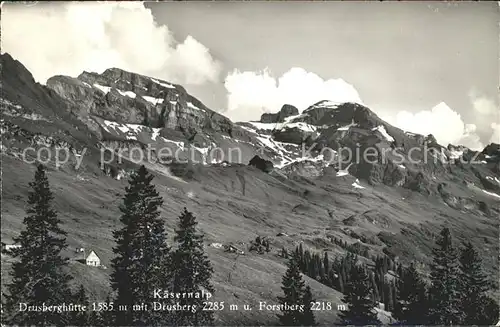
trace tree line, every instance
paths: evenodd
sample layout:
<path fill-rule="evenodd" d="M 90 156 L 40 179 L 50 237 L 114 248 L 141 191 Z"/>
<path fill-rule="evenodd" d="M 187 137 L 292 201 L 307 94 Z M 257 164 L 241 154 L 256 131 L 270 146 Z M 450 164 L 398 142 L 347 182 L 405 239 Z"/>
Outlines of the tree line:
<path fill-rule="evenodd" d="M 357 255 L 349 252 L 344 256 L 331 260 L 326 252 L 322 255 L 303 249 L 301 243 L 290 256 L 287 277 L 296 270 L 344 294 L 343 302 L 347 304 L 347 310 L 339 313 L 343 325 L 374 325 L 381 324 L 374 309 L 380 302 L 384 304 L 384 309 L 390 312 L 396 321 L 395 325 L 493 325 L 499 320 L 499 306 L 487 293 L 495 288 L 483 272 L 482 261 L 477 251 L 470 242 L 464 242 L 458 250 L 453 244 L 450 230 L 445 227 L 440 233 L 435 244 L 428 282 L 422 276 L 414 262 L 407 267 L 395 262 L 388 257 L 381 256 L 374 258 L 375 264 L 372 268 L 360 262 Z M 285 303 L 301 303 L 295 297 L 285 291 Z M 284 325 L 305 326 L 299 319 L 289 320 Z M 284 289 L 291 283 L 288 278 L 282 282 Z M 307 321 L 314 322 L 314 316 Z M 298 281 L 293 285 L 301 285 Z M 296 265 L 292 270 L 291 265 Z"/>
<path fill-rule="evenodd" d="M 60 253 L 67 248 L 66 233 L 60 227 L 61 222 L 52 206 L 54 198 L 43 166 L 39 165 L 30 186 L 27 214 L 23 221 L 25 228 L 13 241 L 22 247 L 5 251 L 16 259 L 10 272 L 12 280 L 7 286 L 2 307 L 2 323 L 7 325 L 106 326 L 213 325 L 213 311 L 203 311 L 203 292 L 213 293 L 214 289 L 210 281 L 213 269 L 203 247 L 203 235 L 196 230 L 197 222 L 195 216 L 185 208 L 179 217 L 174 239 L 175 249 L 168 244 L 164 223 L 160 216 L 160 209 L 163 201 L 152 182 L 153 176 L 142 165 L 130 178 L 120 209 L 122 227 L 112 233 L 116 243 L 113 249 L 115 256 L 112 261 L 111 285 L 112 290 L 100 310 L 63 312 L 19 310 L 19 302 L 30 306 L 72 304 L 89 305 L 89 298 L 83 285 L 74 290 L 70 286 L 72 278 L 66 271 L 70 260 Z M 153 301 L 174 304 L 174 300 L 181 305 L 197 306 L 198 310 L 178 310 L 166 312 L 151 309 Z M 191 293 L 200 295 L 179 299 L 154 299 L 154 291 L 159 289 L 179 293 Z M 132 305 L 142 303 L 149 304 L 149 310 L 132 310 Z M 119 311 L 115 309 L 125 305 L 127 310 Z"/>

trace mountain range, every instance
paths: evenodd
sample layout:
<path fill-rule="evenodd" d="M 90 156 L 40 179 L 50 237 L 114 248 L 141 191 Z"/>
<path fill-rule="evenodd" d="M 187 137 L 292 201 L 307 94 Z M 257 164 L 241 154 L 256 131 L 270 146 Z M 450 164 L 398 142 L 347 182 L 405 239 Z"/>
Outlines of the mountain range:
<path fill-rule="evenodd" d="M 181 208 L 187 207 L 196 214 L 205 235 L 207 251 L 215 269 L 214 282 L 217 300 L 240 304 L 276 301 L 286 263 L 277 253 L 282 248 L 292 249 L 299 244 L 314 251 L 328 252 L 333 258 L 346 252 L 331 239 L 340 239 L 369 253 L 360 259 L 370 262 L 371 256 L 386 255 L 404 263 L 418 261 L 423 275 L 427 273 L 435 237 L 443 225 L 451 228 L 456 242 L 470 240 L 480 250 L 487 272 L 494 277 L 498 273 L 500 194 L 500 144 L 491 143 L 483 151 L 474 151 L 460 145 L 442 145 L 431 135 L 421 135 L 404 131 L 385 122 L 366 106 L 356 103 L 339 103 L 327 100 L 317 102 L 301 112 L 293 105 L 285 104 L 274 113 L 263 114 L 260 121 L 234 122 L 206 106 L 180 85 L 111 67 L 102 73 L 84 72 L 77 77 L 54 75 L 43 85 L 37 83 L 24 65 L 6 53 L 1 55 L 2 121 L 2 240 L 7 243 L 21 231 L 29 182 L 35 169 L 35 155 L 44 159 L 55 198 L 55 206 L 67 232 L 70 248 L 94 249 L 106 266 L 112 258 L 113 232 L 119 225 L 119 206 L 129 174 L 140 165 L 145 165 L 156 177 L 154 181 L 165 202 L 162 211 L 170 236 Z M 94 299 L 103 299 L 109 291 L 109 271 L 83 265 L 75 261 L 70 266 L 76 279 L 84 282 Z M 220 324 L 268 324 L 277 322 L 274 312 L 255 310 L 251 312 L 220 312 L 217 318 Z M 317 300 L 341 304 L 341 293 L 307 277 Z M 260 254 L 246 251 L 256 236 L 270 238 L 273 251 Z M 337 319 L 337 311 L 323 311 L 317 315 L 321 323 Z M 2 254 L 2 285 L 6 281 L 10 260 Z M 223 251 L 221 244 L 243 249 L 244 255 Z M 498 291 L 498 277 L 493 280 Z"/>

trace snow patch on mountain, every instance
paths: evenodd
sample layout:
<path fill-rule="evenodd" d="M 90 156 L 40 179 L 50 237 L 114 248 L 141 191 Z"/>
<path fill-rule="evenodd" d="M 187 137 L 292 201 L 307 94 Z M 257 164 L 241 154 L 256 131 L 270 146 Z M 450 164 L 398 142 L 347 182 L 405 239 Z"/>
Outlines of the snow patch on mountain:
<path fill-rule="evenodd" d="M 339 102 L 328 100 L 323 100 L 311 106 L 305 110 L 304 109 L 304 113 L 312 110 L 318 108 L 327 108 L 334 109 L 339 108 L 337 107 L 343 103 L 344 102 Z"/>
<path fill-rule="evenodd" d="M 393 142 L 395 141 L 393 137 L 390 135 L 388 133 L 383 125 L 380 125 L 372 129 L 372 131 L 377 131 L 389 142 Z"/>
<path fill-rule="evenodd" d="M 145 134 L 150 136 L 152 141 L 158 141 L 160 133 L 163 128 L 152 128 L 144 125 L 138 124 L 126 124 L 118 123 L 114 121 L 107 120 L 103 120 L 103 122 L 101 125 L 104 130 L 109 133 L 122 134 L 126 139 L 133 140 L 137 140 L 137 136 L 141 133 L 145 133 Z M 184 143 L 168 140 L 162 137 L 161 139 L 167 142 L 174 143 L 179 147 L 184 148 Z"/>
<path fill-rule="evenodd" d="M 484 190 L 482 190 L 483 192 L 489 195 L 500 199 L 500 195 L 495 193 Z"/>
<path fill-rule="evenodd" d="M 281 155 L 284 155 L 284 153 L 292 153 L 283 147 L 283 143 L 275 141 L 269 136 L 257 136 L 257 138 L 261 143 L 263 145 L 267 147 Z"/>
<path fill-rule="evenodd" d="M 93 83 L 93 86 L 101 91 L 105 94 L 109 93 L 111 89 L 111 87 L 105 86 L 103 86 L 99 84 L 95 83 L 94 85 Z"/>
<path fill-rule="evenodd" d="M 290 116 L 285 118 L 284 121 L 286 123 L 292 122 L 296 119 L 298 119 L 302 118 L 306 116 L 305 114 L 298 114 L 300 115 L 296 115 Z"/>
<path fill-rule="evenodd" d="M 339 169 L 339 170 L 336 175 L 338 177 L 346 176 L 349 175 L 349 171 L 348 171 L 352 164 L 351 162 L 345 169 Z"/>
<path fill-rule="evenodd" d="M 164 138 L 165 137 L 160 137 L 160 141 L 161 140 L 166 143 L 170 143 L 174 144 L 182 150 L 186 149 L 185 148 L 184 142 L 181 142 L 168 139 Z"/>
<path fill-rule="evenodd" d="M 205 111 L 201 109 L 196 106 L 192 103 L 191 102 L 187 102 L 187 107 L 195 110 L 203 111 Z"/>
<path fill-rule="evenodd" d="M 255 130 L 262 130 L 271 131 L 276 130 L 280 131 L 291 128 L 296 128 L 301 130 L 305 132 L 316 132 L 317 127 L 303 122 L 291 122 L 290 123 L 291 119 L 285 119 L 284 123 L 270 123 L 252 122 L 248 122 L 257 129 Z M 291 116 L 296 118 L 300 116 Z M 291 118 L 290 116 L 286 118 Z"/>
<path fill-rule="evenodd" d="M 137 95 L 134 92 L 130 91 L 124 91 L 117 89 L 117 90 L 121 95 L 126 96 L 132 98 L 136 98 Z"/>
<path fill-rule="evenodd" d="M 307 124 L 308 123 L 299 122 L 295 122 L 297 123 L 290 123 L 286 124 L 279 129 L 281 130 L 289 128 L 297 128 L 303 131 L 308 132 L 314 132 L 318 129 L 315 126 Z"/>
<path fill-rule="evenodd" d="M 162 128 L 153 128 L 153 132 L 151 136 L 152 140 L 155 141 L 156 141 L 156 140 L 160 133 L 161 129 Z"/>
<path fill-rule="evenodd" d="M 171 88 L 175 89 L 175 86 L 171 85 L 173 84 L 165 83 L 161 82 L 153 78 L 150 78 L 153 82 L 167 88 Z"/>
<path fill-rule="evenodd" d="M 277 126 L 277 124 L 275 123 L 268 123 L 252 122 L 248 122 L 252 125 L 258 130 L 274 130 Z M 243 126 L 242 127 L 244 128 L 248 130 L 249 130 L 247 127 Z M 255 130 L 251 130 L 254 132 L 255 132 Z"/>
<path fill-rule="evenodd" d="M 346 131 L 350 129 L 352 127 L 354 127 L 358 125 L 359 124 L 354 123 L 354 119 L 350 124 L 344 126 L 337 129 L 337 131 Z"/>
<path fill-rule="evenodd" d="M 359 178 L 358 180 L 357 178 L 353 184 L 352 182 L 352 186 L 355 188 L 359 189 L 363 189 L 366 188 L 361 185 L 360 184 Z"/>
<path fill-rule="evenodd" d="M 289 160 L 285 159 L 280 163 L 276 165 L 275 166 L 280 169 L 295 163 L 306 162 L 320 162 L 324 161 L 324 157 L 322 154 L 315 157 L 308 157 L 310 156 L 304 157 L 300 157 L 293 159 Z M 328 167 L 328 164 L 324 165 Z"/>
<path fill-rule="evenodd" d="M 163 103 L 164 100 L 159 98 L 155 98 L 150 96 L 144 96 L 143 94 L 142 98 L 151 103 L 154 105 L 160 104 Z"/>
<path fill-rule="evenodd" d="M 494 181 L 493 180 L 497 183 L 500 184 L 500 180 L 496 177 L 486 176 L 486 179 Z"/>
<path fill-rule="evenodd" d="M 464 151 L 461 151 L 453 150 L 449 152 L 451 153 L 450 154 L 449 158 L 452 159 L 458 159 L 463 156 Z"/>
<path fill-rule="evenodd" d="M 135 133 L 137 133 L 141 132 L 141 129 L 146 128 L 148 128 L 146 126 L 137 124 L 123 124 L 112 121 L 106 120 L 104 120 L 104 123 L 107 127 L 120 130 L 123 133 L 128 133 L 132 131 Z M 109 133 L 109 129 L 105 128 Z"/>

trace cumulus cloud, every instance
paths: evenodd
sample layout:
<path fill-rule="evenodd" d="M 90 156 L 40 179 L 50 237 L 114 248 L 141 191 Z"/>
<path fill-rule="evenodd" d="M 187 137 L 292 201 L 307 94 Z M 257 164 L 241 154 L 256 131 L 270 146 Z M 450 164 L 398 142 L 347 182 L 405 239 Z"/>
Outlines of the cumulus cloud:
<path fill-rule="evenodd" d="M 479 95 L 476 91 L 471 91 L 469 94 L 469 98 L 473 107 L 474 110 L 479 113 L 485 115 L 491 115 L 498 114 L 499 109 L 498 109 L 493 100 L 487 97 Z"/>
<path fill-rule="evenodd" d="M 500 117 L 500 110 L 494 100 L 485 96 L 480 94 L 474 90 L 469 93 L 469 98 L 473 108 L 476 113 L 476 120 L 480 126 L 484 126 L 485 131 L 489 127 L 491 127 L 492 133 L 488 143 L 500 143 L 500 124 L 494 122 L 490 123 L 492 120 L 498 122 Z"/>
<path fill-rule="evenodd" d="M 471 149 L 476 150 L 481 150 L 485 147 L 481 141 L 480 136 L 476 134 L 477 126 L 474 124 L 466 124 L 465 127 L 463 136 L 457 142 L 457 144 L 463 145 Z"/>
<path fill-rule="evenodd" d="M 73 76 L 80 74 L 83 70 L 101 72 L 110 67 L 116 67 L 178 83 L 199 84 L 209 81 L 217 81 L 222 65 L 211 56 L 208 49 L 190 35 L 181 43 L 176 41 L 166 25 L 157 25 L 150 10 L 145 8 L 141 2 L 66 2 L 60 3 L 38 4 L 34 6 L 7 4 L 2 7 L 2 36 L 1 40 L 2 52 L 7 52 L 27 66 L 37 81 L 43 83 L 50 77 L 56 74 L 63 74 Z"/>
<path fill-rule="evenodd" d="M 331 79 L 325 80 L 316 74 L 296 67 L 291 69 L 278 78 L 274 77 L 270 71 L 266 69 L 259 72 L 234 70 L 228 74 L 225 80 L 225 87 L 227 91 L 228 109 L 227 115 L 232 119 L 237 121 L 258 120 L 263 112 L 277 112 L 283 104 L 290 104 L 295 106 L 301 111 L 305 109 L 314 103 L 323 100 L 329 100 L 341 102 L 362 102 L 358 93 L 354 87 L 341 79 Z"/>
<path fill-rule="evenodd" d="M 489 142 L 491 143 L 495 143 L 499 144 L 500 142 L 500 124 L 498 123 L 492 123 L 491 126 L 492 130 L 493 128 L 493 133 Z"/>
<path fill-rule="evenodd" d="M 398 112 L 395 117 L 386 117 L 387 121 L 395 126 L 407 131 L 424 135 L 432 134 L 436 137 L 437 141 L 443 145 L 451 144 L 458 145 L 463 145 L 472 149 L 478 150 L 483 148 L 480 138 L 476 133 L 477 126 L 473 124 L 465 124 L 461 117 L 461 115 L 452 109 L 446 103 L 441 102 L 430 110 L 426 110 L 415 113 L 404 111 Z"/>

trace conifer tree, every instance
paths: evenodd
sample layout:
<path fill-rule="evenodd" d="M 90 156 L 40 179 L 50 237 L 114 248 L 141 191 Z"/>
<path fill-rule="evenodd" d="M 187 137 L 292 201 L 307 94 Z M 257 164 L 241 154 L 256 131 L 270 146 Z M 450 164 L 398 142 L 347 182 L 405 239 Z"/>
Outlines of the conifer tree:
<path fill-rule="evenodd" d="M 330 264 L 328 254 L 327 252 L 324 252 L 323 262 L 324 272 L 325 278 L 328 280 L 330 276 Z"/>
<path fill-rule="evenodd" d="M 279 304 L 285 305 L 289 307 L 293 305 L 299 305 L 303 304 L 303 300 L 305 289 L 305 283 L 299 269 L 299 262 L 298 251 L 296 251 L 289 259 L 286 272 L 282 279 L 282 288 L 284 295 L 283 297 L 278 297 Z M 278 316 L 281 325 L 286 326 L 300 326 L 303 319 L 302 314 L 297 310 L 288 310 L 284 309 Z"/>
<path fill-rule="evenodd" d="M 338 279 L 338 286 L 337 286 L 339 291 L 342 293 L 344 293 L 345 289 L 344 282 L 345 278 L 344 280 L 343 276 L 339 276 Z"/>
<path fill-rule="evenodd" d="M 349 325 L 374 325 L 381 324 L 377 317 L 377 314 L 373 307 L 373 303 L 371 299 L 372 291 L 372 285 L 366 272 L 365 268 L 359 265 L 353 265 L 350 270 L 349 277 L 349 281 L 345 287 L 343 302 L 348 305 L 348 310 L 340 312 L 340 316 L 344 324 Z"/>
<path fill-rule="evenodd" d="M 397 299 L 393 315 L 402 325 L 419 325 L 427 323 L 426 319 L 427 305 L 426 285 L 420 276 L 413 262 L 408 269 L 404 270 L 402 275 L 396 284 L 397 292 Z"/>
<path fill-rule="evenodd" d="M 104 323 L 105 326 L 113 326 L 113 324 L 117 321 L 116 316 L 116 315 L 120 314 L 115 303 L 111 300 L 111 297 L 109 293 L 106 298 L 104 303 L 107 305 L 100 313 L 101 318 Z"/>
<path fill-rule="evenodd" d="M 105 301 L 106 307 L 102 308 L 98 308 L 101 310 L 94 310 L 90 312 L 89 319 L 89 325 L 97 327 L 106 326 L 114 326 L 116 321 L 114 304 L 110 306 L 111 302 L 110 295 L 108 294 Z"/>
<path fill-rule="evenodd" d="M 17 259 L 10 274 L 13 281 L 6 287 L 8 291 L 5 295 L 5 313 L 3 321 L 8 325 L 54 325 L 61 326 L 69 324 L 71 318 L 70 314 L 46 311 L 27 312 L 19 310 L 19 304 L 24 303 L 28 305 L 40 305 L 45 302 L 47 306 L 71 302 L 71 293 L 68 283 L 71 279 L 66 270 L 68 259 L 61 256 L 61 251 L 67 247 L 65 237 L 66 233 L 58 226 L 61 222 L 58 218 L 56 212 L 52 207 L 53 195 L 50 189 L 48 180 L 43 166 L 39 165 L 35 174 L 34 181 L 30 183 L 31 190 L 29 194 L 27 214 L 23 222 L 25 228 L 13 242 L 22 246 L 8 251 L 11 256 Z"/>
<path fill-rule="evenodd" d="M 303 262 L 303 264 L 304 268 L 300 270 L 305 273 L 311 273 L 310 269 L 311 267 L 311 254 L 308 250 L 304 251 Z"/>
<path fill-rule="evenodd" d="M 480 314 L 476 324 L 480 326 L 492 326 L 499 322 L 500 316 L 500 309 L 498 303 L 493 299 L 484 295 L 481 301 L 481 307 L 479 307 Z"/>
<path fill-rule="evenodd" d="M 302 301 L 303 307 L 304 305 L 304 311 L 301 313 L 302 315 L 300 326 L 316 326 L 317 324 L 315 318 L 314 313 L 312 310 L 311 303 L 315 301 L 313 298 L 311 290 L 309 286 L 306 286 L 303 297 Z"/>
<path fill-rule="evenodd" d="M 126 305 L 128 309 L 123 311 L 116 315 L 116 324 L 121 326 L 142 325 L 163 325 L 168 324 L 168 315 L 161 311 L 147 310 L 133 311 L 132 304 L 145 303 L 152 307 L 155 289 L 166 289 L 171 284 L 168 272 L 170 257 L 170 249 L 167 244 L 167 235 L 159 210 L 163 202 L 152 183 L 153 175 L 149 174 L 145 167 L 141 166 L 130 178 L 120 209 L 122 213 L 120 220 L 124 224 L 122 228 L 114 232 L 116 244 L 113 250 L 116 256 L 112 261 L 111 285 L 116 294 L 115 307 Z"/>
<path fill-rule="evenodd" d="M 435 325 L 446 325 L 459 323 L 461 320 L 460 308 L 459 279 L 460 274 L 458 264 L 458 258 L 457 253 L 452 243 L 452 237 L 449 228 L 443 228 L 436 242 L 436 246 L 433 250 L 433 261 L 431 265 L 431 272 L 430 276 L 431 282 L 431 286 L 429 292 L 431 302 L 429 308 L 429 323 Z"/>
<path fill-rule="evenodd" d="M 203 311 L 203 303 L 208 299 L 201 297 L 202 291 L 213 293 L 214 289 L 211 283 L 211 278 L 213 271 L 210 261 L 204 251 L 203 244 L 203 235 L 197 232 L 196 227 L 198 223 L 194 215 L 185 208 L 179 218 L 175 239 L 177 247 L 173 254 L 173 293 L 196 293 L 200 294 L 199 298 L 185 298 L 179 300 L 180 305 L 194 305 L 199 309 L 195 312 L 187 311 L 176 311 L 174 314 L 174 325 L 204 326 L 214 324 L 213 311 Z"/>
<path fill-rule="evenodd" d="M 394 286 L 393 283 L 389 282 L 383 285 L 383 296 L 384 310 L 390 312 L 394 311 L 394 306 L 393 290 Z"/>
<path fill-rule="evenodd" d="M 112 323 L 107 324 L 104 320 L 102 315 L 101 312 L 97 311 L 91 311 L 89 315 L 89 324 L 87 325 L 95 327 L 112 326 L 113 324 L 113 320 Z"/>
<path fill-rule="evenodd" d="M 488 289 L 488 282 L 485 275 L 482 270 L 482 262 L 477 251 L 470 242 L 468 242 L 463 244 L 461 251 L 459 260 L 461 273 L 460 278 L 461 311 L 465 314 L 461 323 L 465 325 L 481 324 L 483 315 L 482 309 L 485 305 L 485 294 Z"/>
<path fill-rule="evenodd" d="M 373 293 L 372 299 L 374 304 L 381 300 L 385 303 L 384 296 L 384 278 L 383 274 L 378 276 L 374 273 L 370 273 L 369 276 L 370 282 L 372 286 L 372 295 Z M 377 283 L 376 279 L 376 275 L 378 279 L 379 277 L 379 283 Z"/>
<path fill-rule="evenodd" d="M 89 316 L 87 311 L 73 311 L 72 314 L 72 325 L 77 326 L 85 326 L 89 325 Z M 85 288 L 81 284 L 78 290 L 74 295 L 74 299 L 73 303 L 87 307 L 89 306 L 89 300 L 86 293 Z"/>

